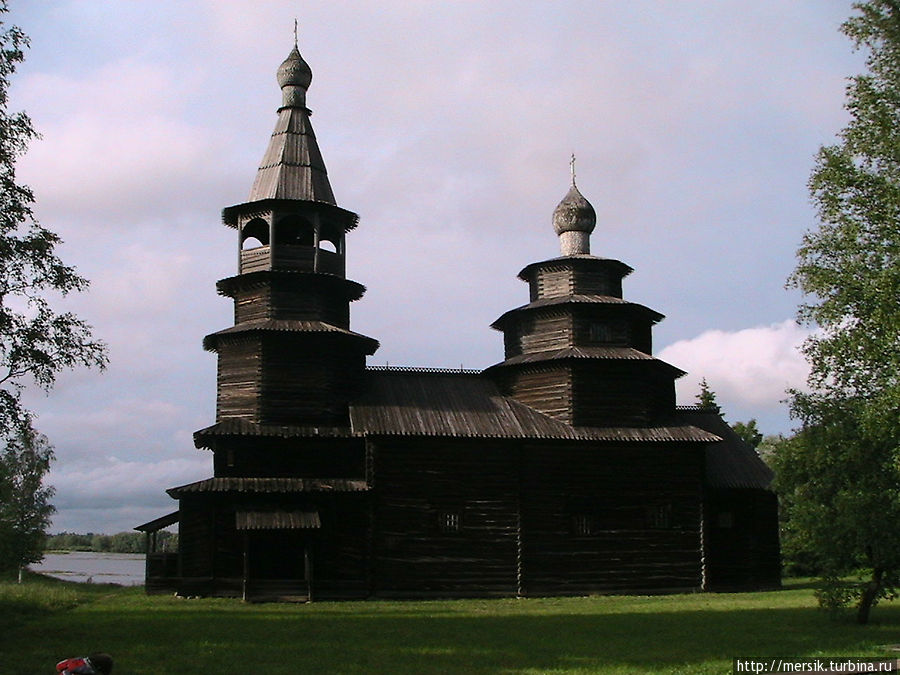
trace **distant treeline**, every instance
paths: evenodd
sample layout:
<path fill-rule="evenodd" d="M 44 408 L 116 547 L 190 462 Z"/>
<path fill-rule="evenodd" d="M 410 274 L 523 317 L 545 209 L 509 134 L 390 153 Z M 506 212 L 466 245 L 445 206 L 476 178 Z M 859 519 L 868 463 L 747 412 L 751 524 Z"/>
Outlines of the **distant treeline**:
<path fill-rule="evenodd" d="M 105 552 L 122 553 L 145 553 L 145 535 L 138 532 L 122 532 L 111 535 L 89 533 L 83 534 L 65 532 L 47 536 L 44 550 Z M 157 534 L 157 551 L 177 551 L 178 534 L 160 530 Z"/>

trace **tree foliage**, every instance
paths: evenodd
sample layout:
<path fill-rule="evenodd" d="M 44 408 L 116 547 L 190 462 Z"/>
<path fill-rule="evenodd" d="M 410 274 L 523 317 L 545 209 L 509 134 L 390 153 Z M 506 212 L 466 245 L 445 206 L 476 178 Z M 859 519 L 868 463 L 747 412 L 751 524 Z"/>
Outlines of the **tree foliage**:
<path fill-rule="evenodd" d="M 34 195 L 31 189 L 17 182 L 16 163 L 37 135 L 27 114 L 8 111 L 9 80 L 24 57 L 24 49 L 28 44 L 27 36 L 16 26 L 7 27 L 0 21 L 0 430 L 17 429 L 20 434 L 26 434 L 32 423 L 31 416 L 22 404 L 21 395 L 26 384 L 33 383 L 46 390 L 51 389 L 60 371 L 77 366 L 106 366 L 106 345 L 92 338 L 90 326 L 71 312 L 56 312 L 48 301 L 51 296 L 87 289 L 88 282 L 71 267 L 64 264 L 55 252 L 55 247 L 62 242 L 59 236 L 37 222 L 33 211 Z M 0 15 L 9 11 L 4 0 L 0 5 Z"/>
<path fill-rule="evenodd" d="M 65 532 L 48 536 L 45 545 L 45 551 L 83 551 L 125 553 L 145 553 L 145 535 L 138 532 L 122 532 L 111 535 L 90 533 L 84 534 Z M 178 550 L 178 537 L 177 533 L 162 530 L 156 533 L 157 541 L 157 550 L 165 552 L 173 552 Z"/>
<path fill-rule="evenodd" d="M 0 567 L 19 566 L 41 559 L 42 540 L 53 509 L 49 502 L 53 490 L 41 484 L 53 457 L 51 445 L 33 428 L 33 416 L 22 403 L 23 390 L 31 383 L 48 392 L 61 371 L 78 366 L 106 366 L 106 345 L 92 338 L 90 327 L 73 313 L 55 311 L 49 299 L 87 288 L 88 282 L 57 256 L 55 247 L 62 242 L 56 234 L 38 223 L 33 210 L 34 196 L 30 188 L 17 182 L 16 163 L 37 135 L 27 114 L 8 110 L 10 78 L 23 58 L 28 38 L 19 28 L 0 22 L 0 443 L 5 443 L 0 466 Z M 0 16 L 8 11 L 6 0 L 0 0 Z"/>
<path fill-rule="evenodd" d="M 747 422 L 736 422 L 730 426 L 740 438 L 754 449 L 758 449 L 765 436 L 758 430 L 757 421 L 754 417 Z"/>
<path fill-rule="evenodd" d="M 39 561 L 43 557 L 45 531 L 55 510 L 50 501 L 54 492 L 52 487 L 43 485 L 43 480 L 53 458 L 53 450 L 46 438 L 29 430 L 22 434 L 9 438 L 0 455 L 0 570 L 20 569 L 30 563 Z"/>
<path fill-rule="evenodd" d="M 697 406 L 702 409 L 719 411 L 719 407 L 716 398 L 715 392 L 711 390 L 705 378 L 702 378 L 699 384 L 700 390 L 696 396 Z"/>
<path fill-rule="evenodd" d="M 898 465 L 900 456 L 900 261 L 900 1 L 870 0 L 854 4 L 855 13 L 841 28 L 867 56 L 866 72 L 849 80 L 846 106 L 851 119 L 835 144 L 820 148 L 808 186 L 820 220 L 818 228 L 807 232 L 797 253 L 798 263 L 788 283 L 806 295 L 797 315 L 800 321 L 819 328 L 802 348 L 811 368 L 807 392 L 792 391 L 791 411 L 803 423 L 799 434 L 779 450 L 775 461 L 784 508 L 793 534 L 804 538 L 832 582 L 861 567 L 868 570 L 869 581 L 849 589 L 835 587 L 830 599 L 857 599 L 859 621 L 865 623 L 875 601 L 890 593 L 891 583 L 900 567 L 900 535 L 896 535 L 900 504 Z"/>

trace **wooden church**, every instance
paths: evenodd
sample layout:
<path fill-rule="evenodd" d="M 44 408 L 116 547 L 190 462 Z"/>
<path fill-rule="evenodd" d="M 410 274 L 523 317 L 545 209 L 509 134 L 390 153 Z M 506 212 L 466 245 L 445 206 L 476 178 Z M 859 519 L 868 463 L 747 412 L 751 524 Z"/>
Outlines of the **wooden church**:
<path fill-rule="evenodd" d="M 776 497 L 769 487 L 773 475 L 751 448 L 741 442 L 715 411 L 676 407 L 674 380 L 685 373 L 652 356 L 652 329 L 663 315 L 623 298 L 622 281 L 633 270 L 621 261 L 591 256 L 589 243 L 596 212 L 573 183 L 551 217 L 562 255 L 526 266 L 518 275 L 529 287 L 528 303 L 504 313 L 492 326 L 504 335 L 505 360 L 483 371 L 366 366 L 379 342 L 351 330 L 349 306 L 364 295 L 364 286 L 345 277 L 345 252 L 359 218 L 336 203 L 305 103 L 312 72 L 295 46 L 276 74 L 283 96 L 275 128 L 246 202 L 224 209 L 223 219 L 238 241 L 237 274 L 216 283 L 218 292 L 234 301 L 234 325 L 204 338 L 204 347 L 218 357 L 216 422 L 194 434 L 195 446 L 213 454 L 213 477 L 167 490 L 179 510 L 137 528 L 148 534 L 147 589 L 183 594 L 292 599 L 395 597 L 526 596 L 774 587 L 779 584 L 780 566 Z M 155 532 L 178 523 L 178 554 L 155 551 Z"/>

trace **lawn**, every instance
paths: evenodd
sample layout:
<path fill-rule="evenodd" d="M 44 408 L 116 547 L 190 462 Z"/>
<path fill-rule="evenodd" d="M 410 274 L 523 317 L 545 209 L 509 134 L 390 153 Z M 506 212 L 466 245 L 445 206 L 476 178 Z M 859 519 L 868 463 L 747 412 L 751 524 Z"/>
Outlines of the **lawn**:
<path fill-rule="evenodd" d="M 500 673 L 517 674 L 560 673 L 654 673 L 729 674 L 734 656 L 880 656 L 886 653 L 881 646 L 900 642 L 900 607 L 889 603 L 876 607 L 871 626 L 857 626 L 850 616 L 835 621 L 816 609 L 811 589 L 800 586 L 777 592 L 737 594 L 694 594 L 650 597 L 628 596 L 510 600 L 321 602 L 309 605 L 264 604 L 250 605 L 234 600 L 145 596 L 140 588 L 77 585 L 31 577 L 23 587 L 0 581 L 0 674 L 33 675 L 51 673 L 57 660 L 97 650 L 108 651 L 116 660 L 115 675 L 174 673 L 259 673 L 265 675 L 321 673 Z"/>

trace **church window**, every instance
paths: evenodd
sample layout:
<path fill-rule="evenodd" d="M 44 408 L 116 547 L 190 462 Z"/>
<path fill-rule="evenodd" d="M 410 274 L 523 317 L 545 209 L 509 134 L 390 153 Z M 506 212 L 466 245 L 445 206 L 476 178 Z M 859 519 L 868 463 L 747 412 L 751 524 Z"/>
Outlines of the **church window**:
<path fill-rule="evenodd" d="M 576 536 L 589 536 L 595 533 L 596 529 L 595 519 L 592 515 L 583 513 L 572 514 L 571 523 L 572 534 Z"/>
<path fill-rule="evenodd" d="M 623 345 L 628 343 L 629 339 L 629 331 L 627 322 L 623 321 L 606 321 L 602 322 L 592 322 L 589 326 L 589 338 L 591 342 L 601 344 Z"/>
<path fill-rule="evenodd" d="M 438 514 L 438 528 L 441 533 L 459 533 L 461 526 L 461 522 L 460 513 L 457 511 L 440 511 Z"/>
<path fill-rule="evenodd" d="M 672 506 L 670 503 L 651 505 L 646 508 L 646 512 L 647 526 L 652 529 L 668 529 L 672 527 Z"/>
<path fill-rule="evenodd" d="M 590 326 L 590 339 L 592 342 L 603 343 L 611 343 L 612 333 L 610 325 L 605 323 L 592 323 Z"/>

